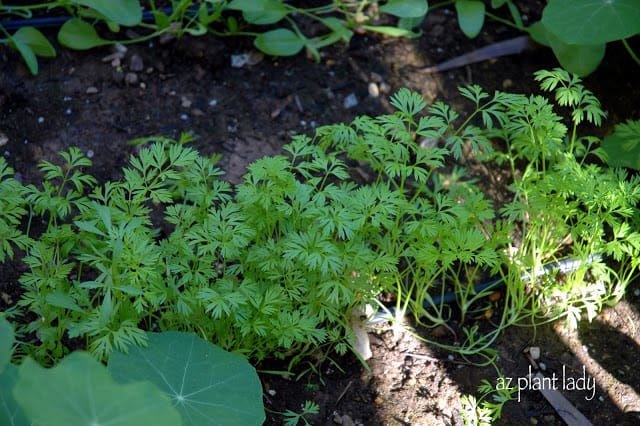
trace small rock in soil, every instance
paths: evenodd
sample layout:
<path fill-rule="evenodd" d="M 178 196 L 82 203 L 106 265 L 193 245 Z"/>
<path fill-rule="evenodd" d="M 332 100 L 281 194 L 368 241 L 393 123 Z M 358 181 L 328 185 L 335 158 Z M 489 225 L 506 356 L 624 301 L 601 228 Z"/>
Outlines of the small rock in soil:
<path fill-rule="evenodd" d="M 535 346 L 529 348 L 529 352 L 533 360 L 536 360 L 540 358 L 540 348 Z"/>
<path fill-rule="evenodd" d="M 129 67 L 131 71 L 138 72 L 143 71 L 144 69 L 144 63 L 140 55 L 136 54 L 133 54 L 130 59 L 130 63 Z"/>
<path fill-rule="evenodd" d="M 355 424 L 351 417 L 347 415 L 343 415 L 341 418 L 341 424 L 344 426 L 355 426 Z"/>
<path fill-rule="evenodd" d="M 128 72 L 124 77 L 125 83 L 132 85 L 137 83 L 138 81 L 138 76 L 137 74 L 133 72 Z"/>
<path fill-rule="evenodd" d="M 374 98 L 378 98 L 380 94 L 379 86 L 374 82 L 370 82 L 368 86 L 368 92 L 370 96 Z"/>
<path fill-rule="evenodd" d="M 353 93 L 350 94 L 344 98 L 343 105 L 345 109 L 349 109 L 354 107 L 358 105 L 358 100 L 355 94 Z"/>
<path fill-rule="evenodd" d="M 86 90 L 86 94 L 96 94 L 98 93 L 98 89 L 94 86 L 89 86 Z"/>

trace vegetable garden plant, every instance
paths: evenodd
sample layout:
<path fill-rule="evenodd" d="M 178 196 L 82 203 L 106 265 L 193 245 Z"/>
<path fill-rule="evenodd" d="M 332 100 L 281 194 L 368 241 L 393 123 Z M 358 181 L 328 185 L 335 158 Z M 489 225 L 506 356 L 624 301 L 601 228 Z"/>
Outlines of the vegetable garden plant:
<path fill-rule="evenodd" d="M 491 345 L 507 326 L 539 324 L 564 318 L 571 327 L 585 315 L 590 320 L 604 304 L 616 303 L 637 273 L 640 246 L 639 219 L 640 177 L 602 164 L 607 157 L 596 138 L 579 134 L 583 122 L 599 125 L 604 115 L 598 101 L 577 77 L 559 69 L 536 73 L 542 89 L 555 95 L 553 99 L 500 92 L 490 95 L 477 86 L 461 88 L 459 93 L 474 106 L 464 118 L 440 101 L 428 107 L 420 95 L 403 88 L 390 99 L 397 112 L 376 117 L 359 117 L 351 123 L 320 127 L 313 136 L 298 135 L 284 148 L 285 154 L 262 158 L 250 165 L 242 183 L 234 186 L 222 179 L 215 158 L 205 158 L 188 146 L 188 134 L 176 141 L 160 137 L 136 140 L 142 149 L 131 157 L 120 181 L 98 182 L 88 172 L 91 162 L 75 147 L 61 153 L 62 164 L 42 162 L 43 185 L 23 185 L 13 177 L 14 171 L 0 158 L 0 260 L 23 262 L 27 271 L 18 279 L 23 291 L 19 303 L 4 314 L 18 334 L 13 360 L 22 360 L 17 380 L 11 364 L 0 379 L 15 382 L 13 394 L 26 416 L 35 416 L 32 402 L 24 400 L 25 389 L 49 375 L 57 393 L 67 384 L 82 392 L 76 376 L 59 372 L 87 366 L 108 386 L 154 377 L 153 371 L 166 373 L 177 368 L 196 374 L 197 386 L 207 387 L 220 372 L 201 360 L 203 351 L 214 351 L 222 359 L 229 350 L 254 362 L 273 357 L 290 360 L 291 367 L 321 347 L 345 354 L 355 342 L 350 320 L 352 313 L 376 302 L 382 292 L 394 297 L 397 316 L 409 311 L 422 327 L 448 326 L 455 313 L 464 337 L 460 346 L 431 341 L 476 363 L 492 364 L 496 354 Z M 472 161 L 509 170 L 508 200 L 498 207 L 483 195 L 483 187 L 456 164 L 464 154 Z M 168 395 L 183 422 L 196 424 L 175 384 L 165 388 L 149 390 L 162 404 Z M 477 290 L 476 284 L 491 274 L 505 282 L 503 303 L 494 307 L 486 297 L 493 289 Z M 583 262 L 561 276 L 533 273 L 547 264 L 567 256 Z M 494 328 L 480 333 L 474 317 L 489 307 L 502 309 Z M 475 408 L 496 417 L 508 395 L 498 395 L 499 404 L 487 398 Z M 137 375 L 126 371 L 135 359 L 156 360 Z M 75 347 L 85 347 L 95 360 L 106 362 L 112 377 L 87 356 L 70 351 Z M 171 345 L 195 349 L 174 359 L 165 357 Z M 255 388 L 251 371 L 242 366 L 246 386 Z M 452 305 L 435 296 L 454 293 Z M 55 368 L 43 371 L 33 361 Z M 226 406 L 232 407 L 242 402 L 232 398 Z M 200 339 L 216 343 L 216 350 Z M 0 360 L 9 357 L 6 346 Z"/>
<path fill-rule="evenodd" d="M 59 25 L 57 40 L 65 47 L 82 50 L 117 43 L 136 43 L 160 37 L 179 37 L 185 34 L 200 36 L 210 33 L 219 36 L 253 36 L 255 47 L 266 54 L 277 56 L 295 55 L 304 49 L 319 61 L 321 48 L 339 42 L 348 42 L 355 32 L 374 32 L 393 37 L 420 37 L 419 29 L 429 10 L 454 5 L 459 26 L 467 37 L 476 37 L 484 26 L 486 17 L 526 33 L 539 44 L 550 47 L 564 68 L 579 75 L 586 75 L 595 70 L 603 59 L 607 43 L 621 41 L 633 59 L 640 65 L 640 60 L 627 40 L 640 34 L 640 11 L 635 0 L 550 0 L 543 10 L 542 18 L 527 26 L 515 0 L 491 0 L 489 9 L 482 0 L 447 0 L 429 5 L 427 0 L 347 1 L 329 1 L 314 7 L 305 8 L 284 0 L 208 0 L 196 2 L 192 0 L 147 1 L 148 9 L 143 14 L 140 0 L 54 0 L 26 5 L 0 1 L 0 17 L 18 18 L 15 28 L 8 28 L 0 20 L 0 43 L 7 44 L 19 52 L 33 74 L 38 72 L 37 56 L 52 57 L 56 55 L 55 49 L 36 27 L 40 25 Z M 325 30 L 318 35 L 307 36 L 299 17 L 315 22 Z M 40 16 L 52 9 L 62 9 L 68 14 L 67 18 L 47 18 L 31 21 L 34 12 Z M 142 35 L 126 39 L 121 33 L 122 27 L 138 27 Z M 392 26 L 379 20 L 383 14 L 394 18 Z M 506 8 L 508 18 L 503 17 Z"/>

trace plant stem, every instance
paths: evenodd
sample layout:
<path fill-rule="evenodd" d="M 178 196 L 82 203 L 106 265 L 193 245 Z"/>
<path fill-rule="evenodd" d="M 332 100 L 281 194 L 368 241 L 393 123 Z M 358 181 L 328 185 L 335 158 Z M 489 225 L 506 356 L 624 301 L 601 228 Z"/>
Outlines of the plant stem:
<path fill-rule="evenodd" d="M 639 65 L 640 65 L 640 57 L 637 56 L 631 47 L 628 43 L 626 39 L 622 39 L 621 41 L 623 44 L 623 45 L 629 54 L 635 62 Z"/>

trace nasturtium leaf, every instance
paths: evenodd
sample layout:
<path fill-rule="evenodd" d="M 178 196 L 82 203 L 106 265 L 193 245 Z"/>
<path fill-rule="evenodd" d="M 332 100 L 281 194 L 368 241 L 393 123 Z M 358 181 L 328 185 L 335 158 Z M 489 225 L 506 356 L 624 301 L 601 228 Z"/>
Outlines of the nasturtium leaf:
<path fill-rule="evenodd" d="M 540 21 L 536 21 L 527 28 L 528 33 L 532 40 L 541 45 L 547 47 L 551 47 L 548 38 L 548 31 Z"/>
<path fill-rule="evenodd" d="M 458 0 L 455 4 L 459 25 L 464 34 L 469 38 L 473 38 L 477 36 L 481 30 L 484 22 L 485 12 L 485 6 L 482 1 L 474 0 Z"/>
<path fill-rule="evenodd" d="M 587 45 L 598 45 L 617 40 L 623 39 L 640 33 L 640 2 L 636 0 L 551 0 L 543 11 L 542 22 L 549 31 L 553 33 L 566 44 Z"/>
<path fill-rule="evenodd" d="M 180 416 L 167 396 L 152 383 L 144 382 L 121 384 L 115 382 L 105 367 L 85 352 L 74 352 L 62 359 L 58 365 L 46 370 L 28 357 L 18 369 L 18 381 L 14 387 L 13 394 L 18 403 L 34 424 L 53 426 L 71 426 L 102 425 L 120 426 L 139 425 L 159 425 L 174 426 L 182 424 Z"/>
<path fill-rule="evenodd" d="M 225 8 L 232 10 L 238 10 L 244 12 L 260 12 L 275 7 L 275 3 L 281 3 L 281 1 L 273 0 L 233 0 L 227 4 Z"/>
<path fill-rule="evenodd" d="M 277 23 L 290 13 L 292 10 L 284 5 L 281 1 L 275 0 L 267 1 L 262 9 L 258 10 L 247 10 L 243 11 L 243 17 L 247 22 L 258 25 L 267 25 Z"/>
<path fill-rule="evenodd" d="M 38 30 L 32 27 L 22 27 L 15 32 L 11 37 L 13 41 L 21 42 L 29 46 L 36 55 L 46 57 L 55 57 L 56 53 L 54 48 L 44 35 Z"/>
<path fill-rule="evenodd" d="M 6 319 L 0 316 L 0 373 L 2 373 L 4 368 L 9 364 L 11 357 L 12 352 L 12 348 L 14 341 L 14 335 L 12 327 Z"/>
<path fill-rule="evenodd" d="M 595 71 L 604 57 L 606 48 L 606 44 L 596 45 L 583 45 L 567 44 L 560 39 L 551 32 L 547 32 L 546 39 L 562 67 L 568 71 L 582 77 L 586 76 Z"/>
<path fill-rule="evenodd" d="M 107 19 L 122 25 L 129 26 L 135 26 L 141 23 L 142 19 L 142 11 L 139 0 L 71 0 L 72 3 L 85 6 L 95 10 L 106 17 Z"/>
<path fill-rule="evenodd" d="M 29 426 L 32 424 L 27 418 L 21 407 L 19 406 L 14 397 L 12 391 L 18 379 L 18 367 L 14 365 L 9 364 L 0 375 L 0 425 L 15 426 Z"/>
<path fill-rule="evenodd" d="M 636 170 L 640 170 L 640 120 L 632 121 L 630 120 L 625 123 L 617 124 L 613 133 L 602 141 L 601 147 L 607 153 L 607 163 L 613 167 L 628 167 Z"/>
<path fill-rule="evenodd" d="M 420 26 L 424 21 L 427 15 L 423 15 L 425 16 L 419 17 L 418 17 L 399 18 L 397 26 L 402 29 L 408 30 L 412 30 Z"/>
<path fill-rule="evenodd" d="M 424 16 L 428 11 L 428 5 L 427 0 L 390 0 L 380 7 L 380 11 L 401 18 L 415 18 Z"/>
<path fill-rule="evenodd" d="M 10 38 L 9 45 L 14 48 L 19 52 L 26 64 L 32 74 L 35 75 L 38 73 L 38 67 L 37 58 L 31 47 L 27 44 L 19 40 L 14 40 Z"/>
<path fill-rule="evenodd" d="M 9 38 L 9 44 L 19 52 L 30 71 L 34 75 L 38 74 L 38 59 L 35 55 L 50 57 L 56 56 L 56 52 L 52 45 L 40 31 L 32 27 L 22 27 L 11 36 Z"/>
<path fill-rule="evenodd" d="M 123 383 L 139 380 L 147 380 L 157 385 L 169 396 L 180 413 L 185 425 L 261 425 L 265 419 L 262 397 L 262 388 L 254 368 L 241 356 L 227 352 L 192 333 L 172 332 L 148 333 L 148 348 L 132 347 L 127 355 L 115 351 L 111 356 L 108 367 L 115 379 Z"/>
<path fill-rule="evenodd" d="M 72 49 L 81 50 L 85 50 L 104 45 L 110 44 L 113 42 L 101 38 L 91 24 L 77 18 L 73 18 L 63 24 L 58 33 L 58 41 L 64 46 Z"/>
<path fill-rule="evenodd" d="M 300 50 L 305 46 L 305 40 L 289 29 L 280 28 L 262 33 L 257 36 L 254 41 L 254 46 L 264 53 L 274 56 L 292 56 L 300 52 Z"/>

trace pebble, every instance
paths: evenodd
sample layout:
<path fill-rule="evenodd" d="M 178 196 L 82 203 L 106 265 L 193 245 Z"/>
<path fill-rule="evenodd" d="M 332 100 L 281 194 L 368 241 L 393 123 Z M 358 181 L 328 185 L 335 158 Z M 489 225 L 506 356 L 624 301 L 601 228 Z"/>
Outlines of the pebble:
<path fill-rule="evenodd" d="M 351 93 L 344 98 L 343 105 L 345 109 L 349 109 L 354 107 L 358 105 L 358 100 L 355 94 Z"/>
<path fill-rule="evenodd" d="M 186 114 L 181 114 L 180 117 L 180 119 L 184 121 L 188 120 L 188 115 Z"/>
<path fill-rule="evenodd" d="M 371 97 L 375 98 L 379 97 L 380 93 L 379 86 L 374 82 L 370 82 L 368 85 L 368 92 Z"/>
<path fill-rule="evenodd" d="M 98 92 L 98 88 L 94 86 L 89 86 L 86 90 L 86 94 L 97 94 Z"/>
<path fill-rule="evenodd" d="M 344 426 L 355 426 L 355 424 L 351 417 L 347 415 L 343 415 L 341 418 L 341 424 Z"/>
<path fill-rule="evenodd" d="M 140 55 L 136 54 L 133 54 L 130 59 L 130 63 L 129 68 L 130 70 L 135 72 L 139 72 L 144 70 L 144 63 Z"/>
<path fill-rule="evenodd" d="M 0 147 L 5 145 L 9 142 L 9 138 L 5 135 L 2 133 L 0 133 Z"/>
<path fill-rule="evenodd" d="M 37 122 L 40 124 L 44 123 L 45 120 L 44 117 L 40 116 L 39 118 L 38 116 Z"/>
<path fill-rule="evenodd" d="M 218 104 L 218 100 L 216 99 L 211 99 L 208 104 L 213 107 L 217 105 Z"/>
<path fill-rule="evenodd" d="M 529 348 L 529 352 L 533 360 L 536 360 L 540 358 L 540 348 L 535 346 Z"/>
<path fill-rule="evenodd" d="M 184 108 L 190 108 L 192 104 L 192 101 L 187 98 L 186 96 L 182 96 L 181 99 L 181 106 Z"/>
<path fill-rule="evenodd" d="M 124 58 L 124 53 L 118 52 L 114 52 L 102 58 L 102 61 L 106 63 L 107 62 L 111 62 L 111 63 L 116 59 L 120 59 Z"/>
<path fill-rule="evenodd" d="M 94 157 L 94 155 L 95 155 L 93 150 L 89 149 L 86 154 L 86 157 L 90 159 Z"/>
<path fill-rule="evenodd" d="M 132 72 L 129 72 L 125 74 L 124 79 L 125 83 L 132 85 L 137 83 L 138 81 L 138 76 L 136 73 Z"/>

